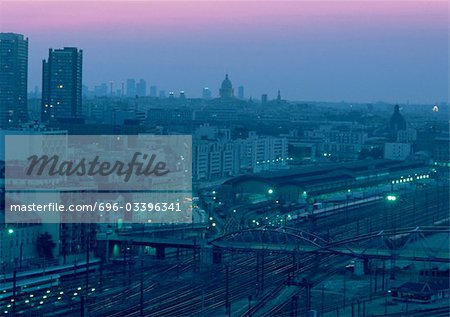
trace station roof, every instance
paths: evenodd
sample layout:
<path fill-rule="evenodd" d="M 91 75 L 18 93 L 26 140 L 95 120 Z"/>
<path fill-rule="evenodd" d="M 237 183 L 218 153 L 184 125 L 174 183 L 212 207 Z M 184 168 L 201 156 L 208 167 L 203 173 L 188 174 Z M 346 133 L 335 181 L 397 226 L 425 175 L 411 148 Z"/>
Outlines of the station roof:
<path fill-rule="evenodd" d="M 359 176 L 363 176 L 376 175 L 382 173 L 396 172 L 403 170 L 409 170 L 427 166 L 423 163 L 419 162 L 411 162 L 388 160 L 372 160 L 370 161 L 361 161 L 341 163 L 337 163 L 315 166 L 310 166 L 296 169 L 292 169 L 272 172 L 264 172 L 251 175 L 244 175 L 236 177 L 226 181 L 223 185 L 236 185 L 243 182 L 254 180 L 259 181 L 278 186 L 291 184 L 296 185 L 313 185 L 317 183 L 324 183 L 345 180 L 352 180 Z"/>

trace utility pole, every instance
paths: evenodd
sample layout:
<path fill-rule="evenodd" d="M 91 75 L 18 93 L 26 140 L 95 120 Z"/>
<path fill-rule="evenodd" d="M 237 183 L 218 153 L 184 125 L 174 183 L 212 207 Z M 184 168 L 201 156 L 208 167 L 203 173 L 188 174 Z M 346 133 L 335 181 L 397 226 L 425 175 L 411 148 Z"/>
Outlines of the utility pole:
<path fill-rule="evenodd" d="M 229 268 L 227 264 L 225 267 L 225 279 L 226 293 L 225 304 L 225 308 L 226 314 L 230 315 L 229 295 Z"/>
<path fill-rule="evenodd" d="M 386 290 L 385 294 L 385 298 L 384 309 L 384 315 L 387 315 L 387 296 L 388 292 Z"/>
<path fill-rule="evenodd" d="M 312 283 L 308 281 L 304 278 L 302 282 L 303 285 L 306 286 L 306 291 L 307 309 L 308 311 L 311 310 L 311 293 Z"/>
<path fill-rule="evenodd" d="M 360 219 L 358 218 L 357 218 L 357 236 L 361 235 L 360 234 L 360 224 L 359 223 Z"/>
<path fill-rule="evenodd" d="M 196 272 L 197 253 L 197 240 L 195 239 L 194 238 L 193 243 L 193 271 Z"/>
<path fill-rule="evenodd" d="M 142 251 L 141 254 L 141 268 L 140 285 L 140 317 L 144 317 L 144 300 L 143 283 L 143 273 L 144 275 L 143 264 L 144 260 L 142 256 Z"/>
<path fill-rule="evenodd" d="M 256 285 L 259 285 L 259 266 L 260 258 L 260 254 L 258 251 L 256 254 Z"/>
<path fill-rule="evenodd" d="M 346 303 L 346 271 L 344 271 L 344 280 L 343 285 L 344 283 L 343 287 L 344 285 L 343 290 L 343 309 L 345 309 Z"/>
<path fill-rule="evenodd" d="M 201 305 L 202 303 L 201 310 L 201 316 L 203 317 L 204 315 L 204 307 L 205 293 L 203 287 L 202 290 L 202 300 Z"/>
<path fill-rule="evenodd" d="M 80 302 L 81 309 L 80 310 L 80 317 L 84 317 L 85 315 L 85 310 L 84 295 L 81 295 Z"/>
<path fill-rule="evenodd" d="M 89 283 L 89 263 L 90 257 L 89 259 L 90 247 L 90 234 L 88 231 L 88 236 L 86 248 L 86 270 L 85 285 L 85 289 L 86 299 L 88 295 Z"/>
<path fill-rule="evenodd" d="M 301 278 L 303 279 L 299 282 L 298 282 L 294 280 L 288 281 L 288 285 L 293 285 L 298 286 L 305 289 L 305 296 L 306 304 L 305 302 L 306 309 L 307 311 L 311 310 L 311 304 L 312 298 L 311 289 L 313 286 L 313 284 L 305 278 Z M 322 311 L 323 313 L 324 305 L 324 287 L 322 284 Z"/>
<path fill-rule="evenodd" d="M 128 265 L 128 285 L 131 285 L 131 273 L 132 259 L 131 257 L 132 253 L 132 249 L 131 249 L 133 244 L 133 240 L 131 240 L 131 244 L 129 248 Z"/>
<path fill-rule="evenodd" d="M 261 291 L 264 291 L 264 253 L 262 253 L 261 256 Z"/>
<path fill-rule="evenodd" d="M 125 286 L 126 282 L 126 252 L 127 246 L 125 242 L 123 245 L 123 286 Z"/>
<path fill-rule="evenodd" d="M 144 300 L 143 283 L 143 276 L 141 273 L 140 284 L 140 317 L 143 317 L 144 315 Z"/>
<path fill-rule="evenodd" d="M 324 292 L 325 294 L 324 284 L 322 284 L 321 297 L 321 315 L 325 314 L 324 313 Z"/>
<path fill-rule="evenodd" d="M 19 264 L 19 269 L 22 270 L 22 266 L 23 252 L 23 239 L 20 244 L 20 249 Z"/>
<path fill-rule="evenodd" d="M 376 294 L 378 286 L 378 262 L 376 262 L 375 269 L 374 284 L 374 290 L 375 294 Z"/>
<path fill-rule="evenodd" d="M 100 282 L 100 292 L 104 291 L 103 290 L 103 261 L 101 261 L 100 264 L 99 272 Z"/>
<path fill-rule="evenodd" d="M 292 297 L 291 306 L 291 312 L 290 316 L 293 317 L 297 317 L 298 307 L 298 297 L 299 296 L 295 295 Z"/>
<path fill-rule="evenodd" d="M 296 263 L 296 250 L 295 248 L 292 254 L 292 258 L 293 262 L 292 265 L 293 269 L 291 270 L 293 270 L 292 277 L 295 278 L 295 273 L 297 268 Z"/>
<path fill-rule="evenodd" d="M 13 315 L 15 315 L 16 311 L 16 288 L 17 276 L 17 272 L 18 271 L 14 270 L 13 275 Z"/>

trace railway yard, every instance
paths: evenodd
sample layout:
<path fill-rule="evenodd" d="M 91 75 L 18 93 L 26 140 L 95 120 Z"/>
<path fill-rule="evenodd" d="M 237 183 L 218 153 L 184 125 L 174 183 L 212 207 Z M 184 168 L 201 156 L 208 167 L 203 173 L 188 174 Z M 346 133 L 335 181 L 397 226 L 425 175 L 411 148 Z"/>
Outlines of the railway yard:
<path fill-rule="evenodd" d="M 449 215 L 448 186 L 434 184 L 425 186 L 412 186 L 397 192 L 398 198 L 394 203 L 384 198 L 368 200 L 358 204 L 348 202 L 335 208 L 318 209 L 303 217 L 277 213 L 276 205 L 270 212 L 252 210 L 245 214 L 230 210 L 227 217 L 212 214 L 210 218 L 217 219 L 216 225 L 204 240 L 204 245 L 213 245 L 213 261 L 202 260 L 201 241 L 190 248 L 177 248 L 166 244 L 164 258 L 159 258 L 148 250 L 156 246 L 150 241 L 148 245 L 133 244 L 133 236 L 122 246 L 127 250 L 119 258 L 93 261 L 82 273 L 70 274 L 72 267 L 55 274 L 50 269 L 41 275 L 47 277 L 33 288 L 21 287 L 17 281 L 15 293 L 11 291 L 11 282 L 4 281 L 0 309 L 0 314 L 7 316 L 204 316 L 308 316 L 375 316 L 449 316 L 448 295 L 429 304 L 422 304 L 397 301 L 391 296 L 391 290 L 424 271 L 434 269 L 448 272 L 448 220 Z M 239 227 L 236 216 L 257 220 L 245 228 Z M 432 250 L 435 257 L 428 252 L 425 241 L 431 241 L 441 249 Z"/>

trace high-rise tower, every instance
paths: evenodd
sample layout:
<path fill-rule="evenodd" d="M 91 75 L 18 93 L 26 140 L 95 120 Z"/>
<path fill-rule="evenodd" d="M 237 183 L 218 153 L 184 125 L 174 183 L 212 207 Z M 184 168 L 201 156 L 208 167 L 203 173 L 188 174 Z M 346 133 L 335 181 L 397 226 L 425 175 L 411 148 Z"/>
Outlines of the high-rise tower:
<path fill-rule="evenodd" d="M 144 79 L 140 79 L 139 82 L 136 83 L 136 95 L 140 97 L 146 96 L 147 92 L 147 84 L 145 80 Z"/>
<path fill-rule="evenodd" d="M 127 91 L 126 93 L 128 97 L 136 97 L 136 83 L 135 79 L 129 78 L 131 79 L 127 79 Z"/>
<path fill-rule="evenodd" d="M 28 49 L 28 39 L 21 34 L 11 33 L 0 33 L 0 128 L 9 126 L 13 126 L 21 122 L 27 120 L 27 93 Z"/>
<path fill-rule="evenodd" d="M 244 88 L 243 86 L 239 86 L 238 89 L 238 98 L 242 100 L 244 99 Z"/>
<path fill-rule="evenodd" d="M 42 97 L 42 120 L 45 121 L 56 119 L 69 118 L 79 118 L 82 114 L 82 61 L 83 51 L 73 47 L 66 47 L 63 49 L 49 50 L 49 56 L 47 61 L 43 60 Z"/>

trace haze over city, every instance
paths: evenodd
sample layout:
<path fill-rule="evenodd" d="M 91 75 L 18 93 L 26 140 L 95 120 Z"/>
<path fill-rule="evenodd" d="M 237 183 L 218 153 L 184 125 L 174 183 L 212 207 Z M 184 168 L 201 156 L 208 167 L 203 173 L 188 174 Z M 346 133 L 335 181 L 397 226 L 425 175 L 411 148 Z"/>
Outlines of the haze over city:
<path fill-rule="evenodd" d="M 448 1 L 218 1 L 86 1 L 0 1 L 0 316 L 80 316 L 137 317 L 152 316 L 271 317 L 360 317 L 371 316 L 448 317 L 450 312 L 450 237 L 449 198 L 450 171 L 449 34 Z"/>
<path fill-rule="evenodd" d="M 148 82 L 168 91 L 185 90 L 188 97 L 199 97 L 203 87 L 209 87 L 217 97 L 220 81 L 227 72 L 235 85 L 245 85 L 246 96 L 257 98 L 264 92 L 274 99 L 279 88 L 285 98 L 291 100 L 315 100 L 361 102 L 433 103 L 448 101 L 448 3 L 444 1 L 414 2 L 405 1 L 393 2 L 366 1 L 362 2 L 315 2 L 299 1 L 284 2 L 282 6 L 277 2 L 237 2 L 174 1 L 106 2 L 3 1 L 0 5 L 0 31 L 23 33 L 29 38 L 29 91 L 41 86 L 42 59 L 46 58 L 49 48 L 72 46 L 84 49 L 83 84 L 93 86 L 103 82 L 113 81 L 117 87 L 128 78 L 143 78 Z"/>

